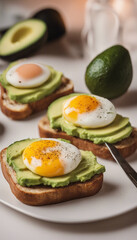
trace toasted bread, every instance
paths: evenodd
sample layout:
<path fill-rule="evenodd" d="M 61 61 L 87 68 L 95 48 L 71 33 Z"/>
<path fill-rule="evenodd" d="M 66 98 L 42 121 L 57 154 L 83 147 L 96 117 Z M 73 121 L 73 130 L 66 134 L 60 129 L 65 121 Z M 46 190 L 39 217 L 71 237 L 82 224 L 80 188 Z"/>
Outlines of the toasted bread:
<path fill-rule="evenodd" d="M 12 119 L 17 120 L 25 119 L 26 118 L 32 114 L 36 112 L 43 111 L 41 110 L 47 109 L 51 102 L 60 97 L 72 93 L 74 89 L 72 81 L 67 78 L 63 76 L 62 79 L 62 83 L 58 89 L 54 92 L 48 96 L 47 96 L 42 99 L 31 103 L 25 104 L 18 103 L 10 99 L 9 98 L 5 89 L 1 86 L 1 91 L 0 104 L 2 112 L 7 116 Z"/>
<path fill-rule="evenodd" d="M 91 141 L 82 139 L 68 135 L 66 133 L 59 130 L 50 128 L 49 121 L 47 116 L 44 116 L 39 122 L 38 126 L 39 130 L 39 133 L 40 137 L 47 138 L 61 138 L 65 139 L 70 140 L 73 145 L 82 150 L 92 151 L 95 155 L 101 158 L 113 160 L 113 158 L 110 153 L 108 149 L 105 145 L 106 144 L 95 144 Z M 115 146 L 123 157 L 127 157 L 131 155 L 136 151 L 137 147 L 137 129 L 133 129 L 133 131 L 129 137 L 113 145 L 115 145 Z"/>
<path fill-rule="evenodd" d="M 85 182 L 81 183 L 82 182 L 77 182 L 64 187 L 52 188 L 53 187 L 43 186 L 23 187 L 17 183 L 16 177 L 16 173 L 13 169 L 13 168 L 8 165 L 7 160 L 6 153 L 6 149 L 3 149 L 0 154 L 1 165 L 3 174 L 5 178 L 8 182 L 10 186 L 11 190 L 18 200 L 28 205 L 36 205 L 34 206 L 41 205 L 54 204 L 74 199 L 86 197 L 91 196 L 95 194 L 101 189 L 103 181 L 103 173 L 96 175 L 89 180 Z"/>

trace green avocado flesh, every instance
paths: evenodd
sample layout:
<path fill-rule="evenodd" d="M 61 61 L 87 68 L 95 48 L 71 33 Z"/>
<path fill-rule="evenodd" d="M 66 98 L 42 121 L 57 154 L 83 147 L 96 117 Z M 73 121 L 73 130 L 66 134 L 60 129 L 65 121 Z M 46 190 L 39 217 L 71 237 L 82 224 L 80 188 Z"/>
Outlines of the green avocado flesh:
<path fill-rule="evenodd" d="M 0 77 L 0 82 L 2 85 L 7 91 L 7 93 L 10 99 L 23 104 L 27 103 L 34 102 L 43 98 L 46 96 L 50 95 L 52 93 L 59 87 L 61 83 L 62 73 L 55 70 L 52 67 L 48 66 L 47 66 L 50 70 L 51 74 L 48 80 L 44 83 L 38 87 L 26 89 L 20 88 L 15 87 L 8 83 L 6 79 L 6 75 L 9 70 L 10 69 L 14 66 L 20 62 L 18 61 L 11 63 L 5 71 L 4 70 Z"/>
<path fill-rule="evenodd" d="M 30 50 L 33 51 L 38 47 L 40 47 L 45 40 L 46 39 L 47 27 L 43 20 L 35 19 L 27 19 L 29 20 L 22 21 L 18 23 L 13 26 L 5 33 L 1 39 L 0 44 L 0 56 L 3 57 L 4 57 L 10 60 L 10 57 L 18 59 L 17 56 L 20 57 L 24 57 L 24 55 L 28 55 L 29 52 L 30 54 Z"/>
<path fill-rule="evenodd" d="M 131 132 L 132 132 L 132 128 L 128 118 L 122 117 L 123 116 L 117 114 L 116 118 L 115 119 L 112 123 L 105 127 L 94 129 L 87 129 L 75 126 L 75 125 L 65 120 L 63 116 L 62 115 L 62 108 L 63 102 L 69 98 L 80 94 L 76 93 L 78 94 L 71 94 L 67 96 L 58 99 L 51 104 L 48 109 L 48 116 L 50 123 L 51 128 L 56 129 L 60 129 L 65 132 L 69 135 L 81 138 L 82 139 L 86 139 L 92 141 L 96 144 L 101 144 L 105 142 L 112 143 L 116 143 L 130 136 Z"/>
<path fill-rule="evenodd" d="M 82 159 L 80 163 L 76 169 L 69 173 L 65 175 L 58 177 L 51 177 L 53 178 L 46 177 L 42 177 L 32 172 L 24 165 L 22 157 L 22 154 L 25 148 L 30 144 L 35 141 L 39 141 L 41 139 L 24 139 L 26 140 L 19 141 L 14 143 L 7 148 L 7 161 L 10 166 L 15 170 L 18 184 L 22 185 L 23 186 L 33 186 L 42 184 L 42 185 L 55 187 L 59 187 L 66 186 L 71 183 L 76 182 L 84 182 L 87 180 L 91 179 L 94 175 L 99 174 L 105 172 L 105 168 L 104 166 L 97 163 L 96 158 L 93 154 L 92 152 L 86 151 L 81 151 Z"/>

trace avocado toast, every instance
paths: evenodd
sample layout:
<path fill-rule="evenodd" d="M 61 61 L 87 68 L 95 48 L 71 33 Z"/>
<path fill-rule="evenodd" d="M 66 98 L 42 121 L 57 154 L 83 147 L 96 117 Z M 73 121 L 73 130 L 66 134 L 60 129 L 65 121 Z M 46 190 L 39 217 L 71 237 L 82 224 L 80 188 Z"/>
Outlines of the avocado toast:
<path fill-rule="evenodd" d="M 76 147 L 69 143 L 63 140 L 47 139 L 24 139 L 26 140 L 19 141 L 12 144 L 7 148 L 2 150 L 0 155 L 2 171 L 4 176 L 8 182 L 10 186 L 11 190 L 16 197 L 18 199 L 22 202 L 29 205 L 41 205 L 57 203 L 79 198 L 84 197 L 91 196 L 97 193 L 101 189 L 103 181 L 103 173 L 105 170 L 104 166 L 97 163 L 96 158 L 91 152 L 85 151 L 79 151 Z M 58 151 L 61 145 L 60 151 L 64 151 L 63 155 L 59 155 L 57 156 L 63 156 L 62 159 L 66 157 L 66 163 L 68 164 L 63 164 L 63 168 L 66 168 L 65 172 L 59 174 L 60 167 L 56 168 L 55 159 L 57 155 L 57 147 L 58 147 Z M 43 158 L 42 152 L 43 150 L 48 152 L 44 152 L 44 158 L 48 155 L 48 164 L 43 172 L 43 168 L 47 162 L 47 159 L 44 159 L 44 165 L 38 165 L 40 160 Z M 26 167 L 26 160 L 29 156 L 33 157 L 31 160 L 31 165 L 35 155 L 35 161 L 33 161 L 33 168 L 31 171 L 29 166 Z M 49 156 L 50 153 L 52 158 L 55 152 L 54 158 L 51 162 Z M 37 150 L 41 151 L 41 155 L 38 156 Z M 69 170 L 67 165 L 72 166 Z M 59 146 L 54 146 L 55 143 L 60 145 Z M 55 169 L 57 170 L 55 173 Z"/>
<path fill-rule="evenodd" d="M 102 127 L 90 128 L 78 126 L 71 122 L 65 119 L 63 113 L 63 106 L 64 102 L 77 96 L 82 95 L 78 93 L 76 95 L 75 93 L 68 96 L 63 97 L 55 101 L 49 106 L 48 110 L 48 114 L 41 119 L 38 126 L 39 130 L 40 137 L 64 138 L 71 141 L 74 145 L 83 150 L 92 151 L 95 155 L 105 159 L 112 159 L 112 157 L 104 143 L 104 142 L 108 142 L 114 144 L 117 149 L 119 150 L 123 157 L 127 157 L 136 151 L 137 147 L 137 130 L 132 127 L 129 121 L 129 119 L 117 114 L 112 122 Z M 107 119 L 107 115 L 111 113 L 108 111 L 106 115 L 102 116 L 97 113 L 97 120 L 95 117 L 93 118 L 95 123 L 98 121 L 98 117 L 101 120 Z M 86 94 L 87 97 L 91 95 Z M 87 118 L 89 121 L 89 114 Z M 81 101 L 81 103 L 87 101 Z M 85 115 L 83 119 L 86 119 Z M 69 112 L 71 110 L 66 110 Z M 56 112 L 54 109 L 55 106 Z M 106 111 L 103 112 L 106 114 Z M 74 112 L 73 115 L 74 117 Z"/>
<path fill-rule="evenodd" d="M 7 116 L 15 120 L 18 120 L 26 118 L 33 113 L 41 111 L 47 108 L 51 102 L 59 97 L 66 95 L 73 92 L 73 85 L 72 81 L 65 77 L 61 72 L 57 71 L 51 67 L 43 64 L 38 64 L 34 62 L 27 60 L 20 60 L 22 61 L 17 61 L 10 64 L 8 68 L 2 73 L 0 77 L 1 93 L 0 104 L 2 112 Z M 49 77 L 45 78 L 45 82 L 43 82 L 37 86 L 32 86 L 26 87 L 29 82 L 37 80 L 39 81 L 39 78 L 42 78 L 45 71 L 44 67 L 50 71 Z M 38 73 L 34 71 L 37 67 L 42 68 L 42 72 Z M 21 75 L 16 71 L 22 67 Z M 21 86 L 23 80 L 26 85 Z M 10 81 L 7 81 L 7 75 Z M 25 74 L 28 73 L 29 77 L 30 78 Z M 27 71 L 25 70 L 27 65 Z M 32 74 L 32 76 L 29 75 Z"/>

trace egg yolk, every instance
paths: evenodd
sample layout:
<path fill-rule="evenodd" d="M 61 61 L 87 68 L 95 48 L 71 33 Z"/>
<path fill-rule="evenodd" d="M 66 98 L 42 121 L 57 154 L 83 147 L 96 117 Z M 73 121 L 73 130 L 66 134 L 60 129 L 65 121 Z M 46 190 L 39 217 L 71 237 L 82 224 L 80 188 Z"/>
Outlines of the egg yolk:
<path fill-rule="evenodd" d="M 21 77 L 25 80 L 28 80 L 36 77 L 41 75 L 43 71 L 41 67 L 36 64 L 24 64 L 20 66 L 16 69 L 16 71 L 19 75 Z"/>
<path fill-rule="evenodd" d="M 99 102 L 95 97 L 86 95 L 81 95 L 74 98 L 67 104 L 64 103 L 63 114 L 64 117 L 69 121 L 74 122 L 78 119 L 78 115 L 80 114 L 87 113 L 93 111 L 99 106 Z"/>
<path fill-rule="evenodd" d="M 37 174 L 41 176 L 49 177 L 53 177 L 60 176 L 64 174 L 64 168 L 62 164 L 61 165 L 60 156 L 61 154 L 59 150 L 57 150 L 57 148 L 60 144 L 61 143 L 51 140 L 42 140 L 35 142 L 31 143 L 28 147 L 26 147 L 23 153 L 23 161 L 26 160 L 27 160 L 28 164 L 28 166 L 33 166 L 29 169 L 31 170 Z M 41 164 L 38 166 L 36 166 L 37 164 L 36 160 L 40 161 Z M 34 163 L 33 164 L 33 159 L 35 159 Z"/>

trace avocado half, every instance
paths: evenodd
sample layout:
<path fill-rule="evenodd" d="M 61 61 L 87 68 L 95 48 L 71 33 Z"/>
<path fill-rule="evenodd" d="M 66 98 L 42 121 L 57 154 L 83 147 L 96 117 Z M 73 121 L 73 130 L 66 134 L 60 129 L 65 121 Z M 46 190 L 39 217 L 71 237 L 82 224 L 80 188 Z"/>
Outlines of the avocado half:
<path fill-rule="evenodd" d="M 47 38 L 47 27 L 46 23 L 41 20 L 37 19 L 27 19 L 29 20 L 22 21 L 12 26 L 3 36 L 0 41 L 0 57 L 5 60 L 10 61 L 25 57 L 33 53 L 42 46 L 45 42 Z"/>
<path fill-rule="evenodd" d="M 48 29 L 48 34 L 47 41 L 51 41 L 59 38 L 63 36 L 66 32 L 65 24 L 63 19 L 61 15 L 57 10 L 50 8 L 46 8 L 39 11 L 32 16 L 34 18 L 43 20 L 46 24 Z"/>

